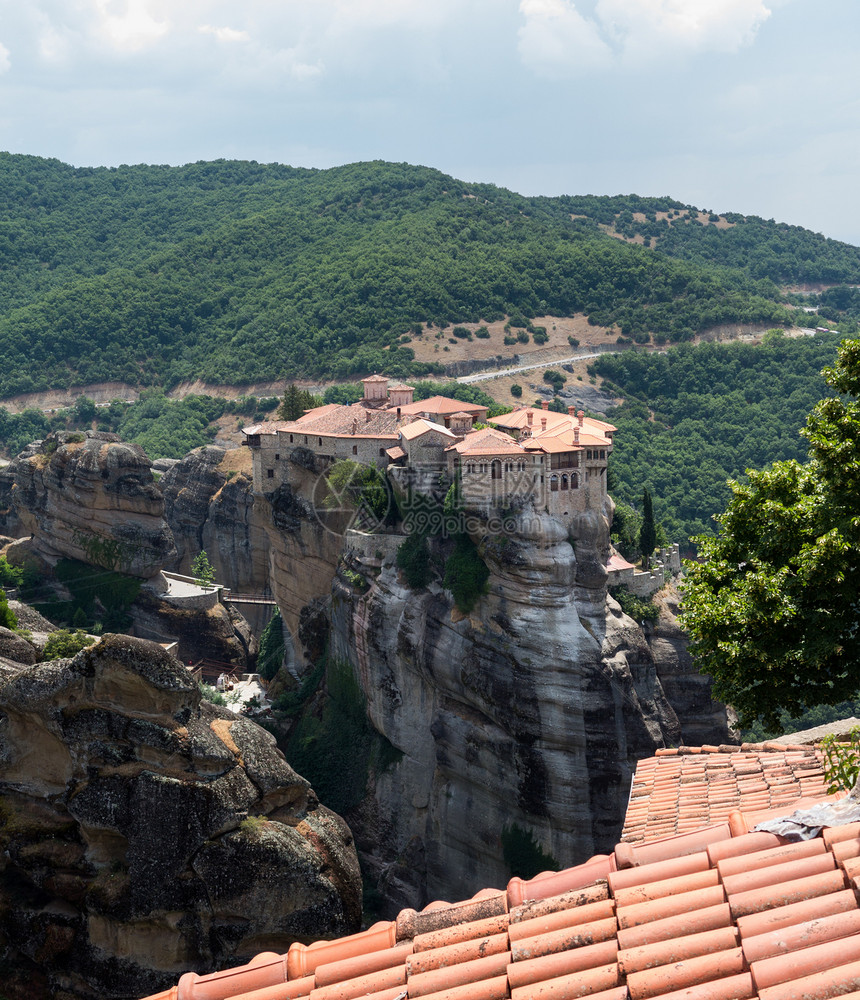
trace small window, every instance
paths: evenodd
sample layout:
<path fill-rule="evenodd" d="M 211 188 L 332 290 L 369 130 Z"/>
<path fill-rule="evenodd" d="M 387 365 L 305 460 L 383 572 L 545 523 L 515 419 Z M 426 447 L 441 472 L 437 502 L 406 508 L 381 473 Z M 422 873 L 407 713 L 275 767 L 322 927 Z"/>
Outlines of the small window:
<path fill-rule="evenodd" d="M 274 457 L 275 461 L 280 461 L 280 455 L 279 453 L 275 453 Z"/>
<path fill-rule="evenodd" d="M 379 450 L 379 455 L 381 456 L 385 456 L 385 449 L 382 447 L 380 447 Z"/>
<path fill-rule="evenodd" d="M 318 439 L 318 446 L 321 446 L 322 444 L 322 440 L 320 436 Z"/>
<path fill-rule="evenodd" d="M 267 478 L 272 479 L 274 476 L 274 470 L 272 469 L 268 469 L 267 472 Z"/>
<path fill-rule="evenodd" d="M 290 443 L 293 443 L 294 441 L 294 437 L 292 433 L 291 435 L 290 433 L 289 438 Z"/>
<path fill-rule="evenodd" d="M 353 455 L 357 455 L 357 445 L 353 445 L 352 448 L 352 453 Z"/>

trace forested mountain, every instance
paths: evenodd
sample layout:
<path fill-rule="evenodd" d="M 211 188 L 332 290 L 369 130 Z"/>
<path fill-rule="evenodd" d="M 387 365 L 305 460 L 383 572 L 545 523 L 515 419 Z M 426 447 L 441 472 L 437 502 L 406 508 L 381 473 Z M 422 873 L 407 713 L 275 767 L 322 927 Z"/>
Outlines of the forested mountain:
<path fill-rule="evenodd" d="M 662 521 L 671 539 L 686 544 L 691 536 L 716 531 L 713 515 L 724 509 L 730 495 L 725 480 L 741 478 L 747 468 L 761 469 L 776 461 L 806 458 L 806 442 L 799 433 L 813 404 L 830 392 L 820 371 L 834 363 L 840 336 L 826 332 L 807 339 L 768 334 L 761 346 L 744 343 L 681 345 L 664 353 L 631 351 L 599 358 L 590 367 L 624 398 L 624 404 L 607 415 L 618 428 L 611 466 L 613 496 L 639 508 L 644 487 L 650 489 L 657 518 Z"/>
<path fill-rule="evenodd" d="M 428 168 L 376 162 L 318 171 L 227 160 L 172 167 L 73 168 L 52 160 L 5 154 L 0 155 L 0 351 L 0 398 L 14 393 L 112 379 L 167 386 L 196 377 L 219 383 L 302 376 L 344 378 L 383 368 L 392 375 L 417 375 L 434 369 L 415 362 L 407 341 L 416 324 L 489 321 L 508 315 L 570 315 L 578 311 L 639 341 L 684 341 L 707 327 L 729 322 L 788 324 L 793 316 L 775 282 L 817 280 L 825 270 L 835 281 L 860 282 L 860 249 L 760 220 L 740 220 L 730 230 L 679 220 L 695 213 L 667 199 L 526 198 L 490 185 L 466 184 Z M 657 222 L 656 249 L 616 238 L 630 218 L 640 228 L 671 208 L 673 224 Z M 721 251 L 719 240 L 742 244 L 746 232 L 761 254 Z"/>

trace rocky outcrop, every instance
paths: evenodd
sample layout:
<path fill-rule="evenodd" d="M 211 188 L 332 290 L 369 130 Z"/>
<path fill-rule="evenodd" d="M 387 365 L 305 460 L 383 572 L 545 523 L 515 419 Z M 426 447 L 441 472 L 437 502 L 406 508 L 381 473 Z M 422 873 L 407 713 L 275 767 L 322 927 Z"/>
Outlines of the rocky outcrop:
<path fill-rule="evenodd" d="M 0 627 L 0 657 L 20 664 L 33 665 L 39 658 L 39 654 L 35 645 L 22 636 L 4 627 Z"/>
<path fill-rule="evenodd" d="M 22 454 L 11 464 L 9 472 L 14 478 L 12 497 L 22 527 L 32 537 L 9 546 L 9 558 L 19 562 L 29 555 L 52 565 L 63 556 L 143 578 L 154 578 L 174 555 L 173 537 L 164 518 L 163 497 L 152 476 L 149 460 L 140 446 L 122 443 L 116 435 L 90 432 L 86 434 L 51 434 L 32 455 Z"/>
<path fill-rule="evenodd" d="M 398 761 L 371 776 L 368 799 L 349 818 L 368 874 L 399 905 L 421 905 L 428 898 L 449 898 L 490 885 L 503 885 L 511 873 L 510 837 L 532 844 L 561 865 L 571 865 L 611 846 L 618 837 L 635 760 L 694 733 L 722 743 L 728 739 L 725 716 L 712 709 L 705 724 L 679 712 L 660 680 L 670 667 L 656 661 L 642 630 L 605 593 L 609 519 L 590 513 L 570 527 L 535 510 L 521 512 L 511 533 L 476 539 L 491 571 L 487 592 L 468 617 L 459 613 L 439 586 L 417 592 L 408 589 L 390 558 L 379 567 L 356 565 L 336 581 L 332 611 L 331 654 L 352 666 L 360 682 L 371 724 L 403 753 Z M 680 669 L 670 693 L 677 698 L 685 683 Z M 354 586 L 356 570 L 368 585 Z M 708 687 L 692 674 L 696 690 Z"/>
<path fill-rule="evenodd" d="M 360 877 L 350 832 L 339 818 L 319 805 L 307 782 L 289 767 L 270 736 L 250 721 L 201 701 L 197 686 L 178 662 L 152 643 L 110 635 L 72 659 L 0 671 L 0 847 L 4 853 L 0 878 L 0 945 L 4 953 L 4 993 L 26 968 L 38 969 L 55 997 L 138 997 L 164 988 L 190 967 L 202 973 L 266 950 L 284 951 L 292 941 L 355 931 L 360 918 Z"/>
<path fill-rule="evenodd" d="M 207 446 L 191 452 L 167 471 L 159 482 L 163 491 L 166 517 L 176 543 L 176 554 L 168 569 L 190 575 L 192 562 L 201 550 L 205 550 L 215 571 L 215 579 L 236 592 L 258 594 L 268 590 L 270 576 L 268 539 L 264 525 L 266 511 L 259 506 L 256 510 L 249 468 L 243 468 L 242 458 L 250 463 L 249 449 L 241 449 L 239 455 L 216 446 Z M 255 631 L 261 631 L 270 611 L 243 604 L 242 609 Z"/>
<path fill-rule="evenodd" d="M 258 650 L 258 642 L 245 618 L 238 612 L 220 603 L 205 609 L 183 608 L 161 599 L 150 590 L 144 589 L 129 609 L 135 634 L 158 641 L 178 642 L 177 656 L 184 662 L 193 663 L 206 660 L 223 665 L 229 665 L 246 671 L 253 666 Z"/>
<path fill-rule="evenodd" d="M 697 671 L 689 650 L 689 638 L 678 623 L 680 596 L 676 587 L 670 584 L 657 594 L 654 599 L 660 611 L 657 621 L 646 627 L 645 631 L 661 686 L 683 722 L 682 740 L 686 745 L 693 746 L 716 742 L 715 735 L 723 732 L 726 725 L 726 706 L 714 700 L 711 692 L 712 682 L 708 676 Z M 728 720 L 731 727 L 737 719 L 731 711 Z"/>

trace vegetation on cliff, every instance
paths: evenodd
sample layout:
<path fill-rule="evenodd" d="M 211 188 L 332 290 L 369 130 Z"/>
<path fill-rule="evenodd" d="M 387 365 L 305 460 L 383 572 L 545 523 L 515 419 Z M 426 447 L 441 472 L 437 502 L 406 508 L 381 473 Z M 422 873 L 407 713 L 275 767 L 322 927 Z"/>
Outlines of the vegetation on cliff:
<path fill-rule="evenodd" d="M 793 715 L 818 704 L 834 704 L 855 696 L 858 688 L 856 666 L 860 650 L 855 583 L 860 563 L 860 518 L 856 514 L 860 488 L 860 340 L 843 342 L 835 365 L 825 371 L 827 383 L 838 395 L 822 399 L 812 410 L 803 433 L 809 445 L 809 460 L 778 462 L 764 471 L 750 471 L 744 483 L 731 482 L 731 500 L 719 518 L 720 535 L 700 538 L 701 562 L 689 565 L 684 590 L 683 624 L 693 638 L 692 648 L 704 670 L 713 677 L 715 694 L 735 707 L 743 724 L 761 717 L 766 726 L 778 728 L 781 710 Z"/>
<path fill-rule="evenodd" d="M 632 352 L 601 356 L 592 367 L 625 401 L 606 416 L 618 427 L 611 462 L 612 496 L 639 510 L 643 487 L 653 496 L 654 514 L 670 538 L 686 544 L 692 536 L 714 532 L 713 514 L 725 507 L 731 495 L 726 480 L 740 478 L 747 468 L 759 468 L 775 461 L 805 459 L 807 445 L 799 432 L 810 409 L 829 390 L 820 370 L 834 359 L 840 337 L 830 333 L 808 338 L 788 338 L 777 333 L 768 335 L 760 346 L 742 343 L 683 345 L 660 354 Z"/>
<path fill-rule="evenodd" d="M 400 752 L 369 724 L 365 708 L 365 699 L 350 665 L 328 658 L 323 669 L 313 673 L 318 685 L 324 676 L 324 688 L 314 697 L 312 691 L 303 692 L 307 697 L 286 747 L 286 756 L 292 767 L 310 781 L 322 803 L 342 815 L 359 804 L 365 795 L 370 771 L 383 771 L 400 757 Z"/>
<path fill-rule="evenodd" d="M 277 397 L 258 398 L 252 395 L 229 400 L 203 395 L 190 395 L 180 399 L 169 399 L 160 388 L 142 391 L 139 401 L 130 403 L 115 399 L 108 406 L 98 406 L 86 396 L 79 396 L 74 406 L 46 412 L 30 407 L 15 415 L 0 406 L 0 453 L 13 458 L 32 441 L 44 438 L 53 431 L 84 430 L 94 426 L 101 431 L 118 433 L 124 441 L 140 444 L 151 458 L 181 458 L 193 449 L 210 443 L 218 430 L 213 422 L 227 413 L 257 421 L 269 418 L 279 402 Z"/>
<path fill-rule="evenodd" d="M 115 379 L 135 384 L 170 385 L 189 378 L 232 383 L 304 374 L 337 378 L 383 369 L 394 376 L 421 374 L 434 367 L 416 363 L 408 341 L 429 321 L 437 326 L 512 317 L 519 323 L 537 315 L 582 313 L 637 340 L 686 341 L 697 331 L 722 323 L 788 323 L 792 315 L 775 283 L 790 279 L 860 282 L 860 250 L 790 227 L 733 216 L 733 228 L 673 223 L 652 248 L 610 237 L 600 225 L 626 225 L 628 209 L 616 199 L 526 198 L 491 185 L 467 184 L 428 168 L 375 162 L 318 171 L 227 161 L 171 167 L 73 168 L 52 160 L 6 154 L 0 156 L 0 265 L 5 273 L 0 299 L 0 349 L 7 362 L 0 373 L 0 395 Z M 659 198 L 645 209 L 656 214 Z"/>

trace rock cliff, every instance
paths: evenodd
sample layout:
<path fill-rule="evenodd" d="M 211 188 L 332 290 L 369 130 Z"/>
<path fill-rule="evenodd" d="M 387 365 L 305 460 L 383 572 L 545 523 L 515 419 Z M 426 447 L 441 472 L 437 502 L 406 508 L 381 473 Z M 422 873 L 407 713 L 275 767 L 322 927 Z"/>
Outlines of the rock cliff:
<path fill-rule="evenodd" d="M 176 542 L 176 555 L 169 568 L 187 573 L 195 554 L 205 548 L 216 571 L 216 579 L 237 592 L 271 593 L 278 602 L 288 635 L 288 659 L 293 672 L 301 671 L 306 647 L 300 637 L 302 622 L 315 600 L 328 599 L 332 580 L 343 549 L 342 525 L 325 524 L 317 517 L 312 499 L 320 474 L 312 455 L 299 448 L 291 465 L 295 488 L 283 486 L 267 494 L 254 497 L 250 476 L 249 449 L 226 450 L 212 445 L 193 451 L 165 474 L 160 482 L 164 493 L 165 515 Z M 268 616 L 265 612 L 255 616 L 253 607 L 244 605 L 242 611 L 258 631 Z"/>
<path fill-rule="evenodd" d="M 26 553 L 52 565 L 60 558 L 67 557 L 147 579 L 156 576 L 174 555 L 174 541 L 164 516 L 164 499 L 152 476 L 150 460 L 139 446 L 121 443 L 117 435 L 89 432 L 82 434 L 51 434 L 32 455 L 26 452 L 14 460 L 6 474 L 14 479 L 11 495 L 22 529 L 33 537 L 16 542 L 10 548 L 10 558 L 21 559 Z"/>
<path fill-rule="evenodd" d="M 226 583 L 244 577 L 255 590 L 268 586 L 280 604 L 288 634 L 288 670 L 297 680 L 313 678 L 309 668 L 327 646 L 330 661 L 356 676 L 370 725 L 394 746 L 383 767 L 368 760 L 366 794 L 347 813 L 367 874 L 385 912 L 505 882 L 511 873 L 513 840 L 549 863 L 573 864 L 616 841 L 636 760 L 667 744 L 729 741 L 725 709 L 710 698 L 710 682 L 695 672 L 669 605 L 648 635 L 606 594 L 609 510 L 580 514 L 567 526 L 543 513 L 525 510 L 504 534 L 484 538 L 479 519 L 472 534 L 490 571 L 488 590 L 470 615 L 460 615 L 438 578 L 427 590 L 411 591 L 395 566 L 396 536 L 372 536 L 361 551 L 351 551 L 342 533 L 347 523 L 327 514 L 319 496 L 322 471 L 311 454 L 298 447 L 290 456 L 290 482 L 253 500 L 248 481 L 235 476 L 235 495 L 226 503 L 227 478 L 218 469 L 218 448 L 193 454 L 164 477 L 168 514 L 175 536 L 219 552 Z M 326 724 L 324 687 L 309 699 L 304 711 Z M 306 771 L 317 788 L 325 788 L 325 775 Z M 435 554 L 441 562 L 450 550 L 442 545 Z M 220 508 L 223 518 L 215 530 L 213 513 Z"/>
<path fill-rule="evenodd" d="M 190 966 L 200 972 L 235 963 L 263 950 L 284 951 L 293 940 L 353 932 L 360 919 L 360 879 L 353 841 L 343 821 L 320 805 L 307 782 L 291 769 L 267 733 L 249 721 L 201 701 L 197 687 L 179 663 L 154 644 L 121 636 L 108 636 L 73 659 L 0 670 L 0 936 L 5 961 L 3 991 L 16 996 L 109 997 L 138 997 L 165 987 Z"/>
<path fill-rule="evenodd" d="M 261 507 L 255 508 L 255 499 L 251 487 L 249 449 L 226 450 L 216 446 L 206 446 L 191 452 L 167 471 L 159 482 L 164 495 L 165 515 L 175 539 L 176 554 L 168 568 L 189 575 L 192 561 L 201 550 L 205 550 L 215 571 L 215 580 L 240 593 L 262 593 L 269 588 L 269 544 L 264 525 L 266 513 Z M 269 614 L 268 609 L 243 605 L 242 610 L 254 630 L 259 634 Z"/>
<path fill-rule="evenodd" d="M 533 511 L 521 513 L 510 533 L 480 539 L 480 550 L 491 572 L 487 592 L 469 616 L 459 614 L 441 588 L 410 592 L 390 558 L 375 570 L 369 561 L 352 565 L 370 584 L 365 591 L 348 572 L 336 581 L 332 608 L 331 653 L 352 666 L 360 680 L 371 724 L 402 752 L 401 760 L 373 778 L 370 799 L 356 815 L 349 814 L 368 873 L 397 905 L 414 904 L 439 896 L 446 898 L 505 882 L 511 873 L 510 837 L 528 840 L 562 865 L 570 865 L 606 848 L 617 839 L 635 760 L 690 734 L 724 742 L 728 739 L 724 710 L 711 702 L 707 682 L 686 674 L 709 707 L 707 721 L 679 715 L 660 680 L 672 667 L 656 660 L 643 632 L 606 594 L 607 519 L 588 514 L 568 528 L 548 515 Z M 684 704 L 685 677 L 674 652 L 673 696 Z M 404 856 L 423 859 L 423 864 L 403 864 Z"/>

